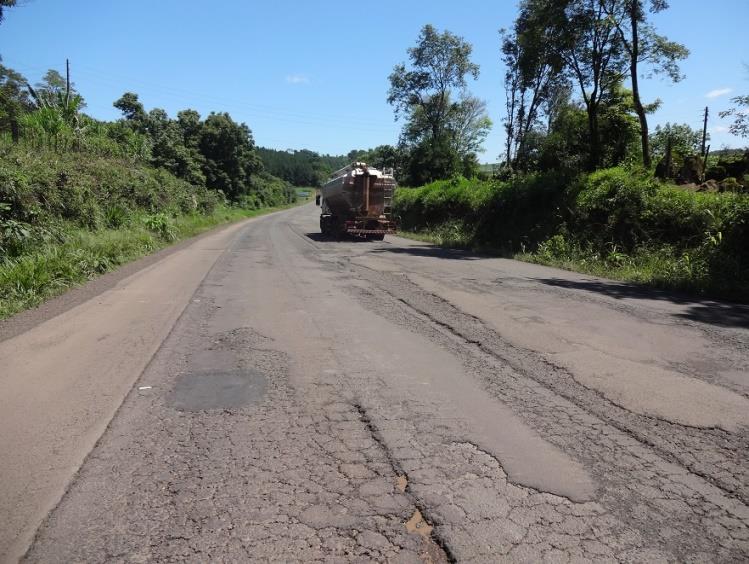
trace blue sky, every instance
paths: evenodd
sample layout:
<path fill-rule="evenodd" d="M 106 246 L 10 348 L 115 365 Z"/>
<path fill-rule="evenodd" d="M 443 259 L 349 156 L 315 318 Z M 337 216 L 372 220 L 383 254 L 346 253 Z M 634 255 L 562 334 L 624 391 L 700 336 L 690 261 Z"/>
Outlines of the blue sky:
<path fill-rule="evenodd" d="M 0 29 L 0 51 L 5 63 L 36 82 L 49 67 L 63 71 L 65 58 L 70 58 L 73 80 L 87 101 L 89 114 L 107 120 L 119 116 L 111 103 L 127 90 L 137 92 L 147 108 L 162 107 L 172 115 L 188 106 L 201 112 L 226 111 L 250 126 L 258 144 L 281 149 L 304 148 L 335 154 L 397 141 L 399 126 L 386 102 L 387 77 L 396 63 L 406 60 L 406 49 L 414 44 L 420 28 L 427 22 L 463 36 L 474 45 L 474 61 L 481 66 L 481 77 L 469 87 L 474 94 L 486 100 L 495 126 L 485 144 L 484 162 L 493 162 L 502 149 L 503 68 L 499 59 L 498 28 L 511 26 L 516 10 L 516 1 L 379 1 L 357 9 L 349 2 L 330 1 L 174 0 L 19 0 L 20 7 L 8 10 Z M 749 61 L 745 30 L 749 15 L 748 0 L 714 0 L 707 5 L 697 0 L 671 0 L 671 9 L 655 18 L 659 31 L 689 46 L 692 55 L 682 67 L 688 79 L 674 85 L 657 79 L 645 81 L 642 88 L 645 99 L 661 98 L 664 106 L 651 119 L 652 125 L 669 121 L 701 127 L 701 113 L 708 104 L 714 117 L 710 124 L 713 148 L 747 145 L 747 141 L 731 136 L 717 116 L 734 94 L 749 93 L 749 72 L 741 64 Z"/>

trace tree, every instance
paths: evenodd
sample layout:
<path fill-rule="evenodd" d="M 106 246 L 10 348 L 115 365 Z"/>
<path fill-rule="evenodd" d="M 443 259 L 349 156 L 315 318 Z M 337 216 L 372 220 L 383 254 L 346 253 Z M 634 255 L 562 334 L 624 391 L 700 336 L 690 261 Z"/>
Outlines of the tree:
<path fill-rule="evenodd" d="M 587 112 L 581 104 L 572 102 L 568 98 L 558 101 L 550 118 L 549 130 L 547 135 L 542 135 L 535 133 L 528 138 L 529 156 L 529 161 L 542 171 L 555 171 L 569 177 L 576 175 L 587 166 L 586 158 L 590 151 L 589 131 L 587 125 Z"/>
<path fill-rule="evenodd" d="M 701 131 L 695 130 L 686 124 L 675 124 L 667 123 L 663 126 L 658 125 L 650 137 L 650 142 L 654 155 L 661 157 L 665 156 L 667 146 L 670 140 L 673 153 L 681 157 L 696 154 L 700 152 L 702 136 Z"/>
<path fill-rule="evenodd" d="M 33 103 L 26 88 L 27 81 L 21 74 L 1 64 L 0 65 L 0 131 L 5 131 L 10 130 L 13 142 L 18 142 L 20 135 L 20 128 L 19 121 L 22 114 L 33 110 Z"/>
<path fill-rule="evenodd" d="M 139 100 L 137 94 L 131 92 L 127 92 L 112 104 L 114 107 L 120 110 L 123 114 L 125 119 L 133 123 L 137 129 L 142 129 L 142 133 L 146 131 L 146 113 L 142 104 Z"/>
<path fill-rule="evenodd" d="M 412 70 L 407 70 L 405 64 L 396 65 L 389 78 L 391 85 L 387 100 L 396 110 L 396 119 L 401 112 L 407 116 L 417 109 L 423 112 L 424 118 L 429 125 L 433 139 L 439 138 L 445 125 L 450 96 L 453 89 L 466 89 L 466 76 L 478 78 L 479 67 L 470 60 L 472 46 L 460 37 L 446 31 L 440 34 L 432 25 L 426 25 L 422 28 L 416 47 L 408 49 Z"/>
<path fill-rule="evenodd" d="M 539 130 L 533 130 L 528 139 L 528 152 L 529 164 L 543 171 L 554 170 L 568 177 L 574 176 L 586 167 L 585 155 L 590 154 L 590 134 L 587 125 L 587 112 L 582 104 L 570 101 L 569 96 L 560 96 L 549 110 L 550 119 L 548 133 L 544 134 Z M 634 153 L 640 154 L 636 150 L 638 135 L 638 123 L 634 110 L 631 91 L 619 85 L 614 87 L 602 97 L 599 109 L 600 149 L 601 165 L 607 167 L 619 165 Z"/>
<path fill-rule="evenodd" d="M 421 170 L 415 177 L 441 178 L 448 177 L 459 171 L 461 161 L 468 153 L 476 151 L 485 138 L 491 124 L 487 114 L 485 104 L 466 92 L 468 77 L 478 78 L 479 67 L 470 60 L 472 46 L 462 38 L 447 31 L 440 33 L 430 24 L 422 28 L 416 46 L 408 50 L 410 65 L 400 64 L 395 67 L 389 78 L 390 84 L 387 100 L 395 109 L 396 119 L 405 116 L 405 122 L 401 137 L 403 143 L 413 149 L 409 152 L 416 161 L 405 168 L 411 171 Z"/>
<path fill-rule="evenodd" d="M 506 112 L 503 122 L 505 133 L 505 165 L 511 167 L 514 160 L 519 117 L 524 111 L 520 109 L 522 96 L 522 78 L 520 66 L 520 51 L 517 36 L 500 29 L 502 60 L 506 68 L 504 79 Z"/>
<path fill-rule="evenodd" d="M 457 154 L 463 157 L 469 154 L 474 154 L 479 151 L 491 128 L 492 122 L 488 115 L 485 102 L 473 96 L 465 95 L 455 104 L 451 105 L 447 120 L 447 129 L 449 133 L 449 137 Z"/>
<path fill-rule="evenodd" d="M 629 68 L 634 106 L 639 122 L 643 165 L 648 168 L 651 166 L 647 117 L 648 110 L 643 104 L 640 95 L 639 80 L 640 64 L 648 65 L 654 74 L 664 74 L 674 82 L 678 82 L 683 78 L 678 63 L 688 57 L 690 51 L 684 46 L 656 33 L 654 27 L 648 22 L 643 0 L 601 0 L 601 4 L 616 28 L 620 40 L 625 50 Z M 668 9 L 668 2 L 664 0 L 649 0 L 649 13 L 655 14 Z"/>
<path fill-rule="evenodd" d="M 578 84 L 587 111 L 590 140 L 590 168 L 595 169 L 600 165 L 601 155 L 601 140 L 599 132 L 599 109 L 606 92 L 621 82 L 623 61 L 621 47 L 611 21 L 606 15 L 598 0 L 571 0 L 566 11 L 565 25 L 561 33 L 566 42 L 562 50 L 562 55 Z"/>
<path fill-rule="evenodd" d="M 10 7 L 14 7 L 16 4 L 16 0 L 0 0 L 0 23 L 3 21 L 4 17 L 4 9 Z"/>
<path fill-rule="evenodd" d="M 560 56 L 555 42 L 556 38 L 547 36 L 555 30 L 546 20 L 549 16 L 544 5 L 530 0 L 524 0 L 520 3 L 518 16 L 515 21 L 511 33 L 500 29 L 502 58 L 506 67 L 505 84 L 507 111 L 505 122 L 506 139 L 505 158 L 508 165 L 523 168 L 527 160 L 526 141 L 532 130 L 539 125 L 543 107 L 554 97 L 556 91 L 566 86 L 567 80 L 562 76 L 563 61 Z"/>
<path fill-rule="evenodd" d="M 451 146 L 445 136 L 435 139 L 427 139 L 410 149 L 406 172 L 406 184 L 414 186 L 419 186 L 440 179 L 449 178 L 463 171 L 461 159 Z"/>
<path fill-rule="evenodd" d="M 737 106 L 733 108 L 719 113 L 721 118 L 729 117 L 733 117 L 734 121 L 729 127 L 730 132 L 734 135 L 742 137 L 749 137 L 749 95 L 734 97 L 731 101 Z"/>
<path fill-rule="evenodd" d="M 204 184 L 206 179 L 201 170 L 202 158 L 196 147 L 192 150 L 186 146 L 185 140 L 182 129 L 177 121 L 171 120 L 163 109 L 156 108 L 148 112 L 146 120 L 148 134 L 152 141 L 152 165 L 167 169 L 176 176 L 194 184 L 200 185 Z"/>
<path fill-rule="evenodd" d="M 228 113 L 211 113 L 204 122 L 201 132 L 199 148 L 206 161 L 203 168 L 208 188 L 220 190 L 229 198 L 236 201 L 251 190 L 251 175 L 262 171 L 262 163 L 254 148 L 254 141 L 250 130 L 246 125 L 235 123 Z"/>
<path fill-rule="evenodd" d="M 600 110 L 601 156 L 601 164 L 605 167 L 617 166 L 626 160 L 629 155 L 635 156 L 638 152 L 637 143 L 639 125 L 634 103 L 632 91 L 619 84 L 611 88 L 602 99 Z"/>
<path fill-rule="evenodd" d="M 599 0 L 527 0 L 525 6 L 529 14 L 530 37 L 547 42 L 551 50 L 558 53 L 565 71 L 578 88 L 586 111 L 590 141 L 588 169 L 596 169 L 601 163 L 601 141 L 599 123 L 599 112 L 602 101 L 608 92 L 622 80 L 624 60 L 622 46 L 613 21 L 607 14 Z"/>

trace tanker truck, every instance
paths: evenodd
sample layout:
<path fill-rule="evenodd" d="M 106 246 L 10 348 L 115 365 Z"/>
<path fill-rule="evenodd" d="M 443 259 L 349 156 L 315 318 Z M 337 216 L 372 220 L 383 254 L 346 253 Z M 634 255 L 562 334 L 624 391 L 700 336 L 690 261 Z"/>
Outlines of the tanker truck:
<path fill-rule="evenodd" d="M 330 180 L 321 187 L 321 205 L 320 228 L 323 235 L 337 238 L 346 235 L 376 240 L 382 240 L 386 234 L 395 234 L 396 226 L 391 215 L 391 205 L 396 184 L 392 171 L 388 169 L 378 170 L 362 162 L 355 162 L 331 174 Z"/>

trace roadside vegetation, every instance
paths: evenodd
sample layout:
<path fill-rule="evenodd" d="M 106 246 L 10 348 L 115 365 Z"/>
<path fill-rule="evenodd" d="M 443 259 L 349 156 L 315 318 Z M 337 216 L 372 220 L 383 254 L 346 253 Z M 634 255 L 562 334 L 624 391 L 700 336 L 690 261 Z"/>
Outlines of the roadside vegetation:
<path fill-rule="evenodd" d="M 650 21 L 651 15 L 668 9 L 668 2 L 636 0 L 522 0 L 513 27 L 500 33 L 500 47 L 505 68 L 506 112 L 503 123 L 507 143 L 499 164 L 490 168 L 476 166 L 475 155 L 491 124 L 483 111 L 483 102 L 472 98 L 466 86 L 480 71 L 471 61 L 471 46 L 464 39 L 426 26 L 409 52 L 409 63 L 395 66 L 388 99 L 404 123 L 399 146 L 374 150 L 372 156 L 395 168 L 402 186 L 396 193 L 393 209 L 401 228 L 417 238 L 452 247 L 471 248 L 593 274 L 698 294 L 749 302 L 749 151 L 723 150 L 710 153 L 709 136 L 687 124 L 667 124 L 650 129 L 647 118 L 661 103 L 641 98 L 643 74 L 677 82 L 683 78 L 678 64 L 690 54 L 687 48 L 658 34 Z M 734 107 L 719 113 L 734 120 L 731 132 L 748 137 L 745 96 L 733 98 Z"/>
<path fill-rule="evenodd" d="M 85 100 L 68 78 L 52 69 L 33 87 L 22 75 L 0 64 L 0 318 L 7 317 L 113 268 L 214 226 L 293 204 L 298 198 L 296 188 L 265 171 L 248 126 L 235 122 L 228 113 L 212 113 L 204 119 L 195 110 L 182 110 L 174 120 L 161 109 L 145 110 L 135 93 L 126 93 L 113 104 L 123 112 L 122 120 L 101 122 L 85 114 Z"/>
<path fill-rule="evenodd" d="M 392 168 L 400 185 L 392 208 L 402 230 L 439 244 L 489 250 L 525 260 L 694 293 L 749 301 L 749 216 L 749 150 L 712 150 L 703 124 L 668 123 L 651 128 L 648 120 L 662 101 L 643 99 L 643 82 L 655 78 L 675 82 L 683 78 L 679 64 L 690 55 L 688 48 L 657 33 L 652 16 L 670 8 L 666 0 L 520 0 L 516 20 L 498 35 L 498 47 L 505 74 L 504 150 L 497 165 L 480 165 L 477 156 L 493 124 L 484 102 L 469 91 L 480 70 L 472 59 L 472 44 L 464 38 L 425 24 L 403 62 L 393 66 L 386 98 L 403 127 L 397 144 L 352 150 L 345 155 L 322 155 L 310 150 L 283 151 L 256 147 L 250 129 L 223 112 L 203 116 L 187 108 L 171 118 L 163 109 L 146 110 L 135 93 L 128 92 L 113 103 L 123 115 L 115 122 L 101 122 L 85 114 L 85 100 L 67 77 L 52 69 L 34 87 L 22 75 L 0 64 L 0 315 L 38 301 L 57 290 L 194 231 L 195 227 L 294 202 L 301 187 L 320 187 L 331 172 L 353 161 L 364 161 L 378 168 Z M 732 120 L 731 133 L 749 138 L 749 96 L 738 96 L 716 113 Z M 21 264 L 55 264 L 55 260 L 31 259 L 65 247 L 63 256 L 83 264 L 78 273 L 60 277 Z M 78 260 L 75 250 L 100 237 L 111 250 L 95 251 L 105 258 Z"/>
<path fill-rule="evenodd" d="M 749 297 L 749 196 L 736 193 L 692 192 L 655 180 L 644 170 L 619 167 L 597 171 L 567 182 L 549 174 L 526 175 L 508 180 L 467 180 L 461 178 L 435 182 L 418 189 L 399 189 L 394 205 L 403 227 L 423 239 L 449 247 L 463 247 L 544 264 L 666 288 L 724 297 L 745 302 Z"/>

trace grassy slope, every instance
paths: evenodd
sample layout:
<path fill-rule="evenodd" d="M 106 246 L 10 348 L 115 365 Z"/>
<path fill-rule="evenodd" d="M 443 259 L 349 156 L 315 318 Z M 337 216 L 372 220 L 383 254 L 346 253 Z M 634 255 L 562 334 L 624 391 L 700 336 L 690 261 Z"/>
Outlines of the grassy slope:
<path fill-rule="evenodd" d="M 570 186 L 555 186 L 543 177 L 521 179 L 517 182 L 443 181 L 417 189 L 401 189 L 396 196 L 395 207 L 405 236 L 447 247 L 464 248 L 614 279 L 743 302 L 749 301 L 749 273 L 746 240 L 749 223 L 749 196 L 740 194 L 693 193 L 675 187 L 659 185 L 643 175 L 620 169 L 611 169 L 598 172 Z"/>
<path fill-rule="evenodd" d="M 117 229 L 103 229 L 94 231 L 78 228 L 69 232 L 65 243 L 48 243 L 30 253 L 0 262 L 0 319 L 6 318 L 18 312 L 38 305 L 48 299 L 126 263 L 161 249 L 179 240 L 194 236 L 218 226 L 286 208 L 292 205 L 252 210 L 221 206 L 208 215 L 195 214 L 179 216 L 174 219 L 173 230 L 166 237 L 145 227 L 143 222 L 134 221 L 128 226 Z"/>
<path fill-rule="evenodd" d="M 95 155 L 83 152 L 58 152 L 0 143 L 0 319 L 10 316 L 123 264 L 167 246 L 175 241 L 196 235 L 218 225 L 279 209 L 290 199 L 285 183 L 267 175 L 260 175 L 254 180 L 255 189 L 242 208 L 223 204 L 223 197 L 216 192 L 181 180 L 162 169 L 153 168 L 141 161 Z"/>

